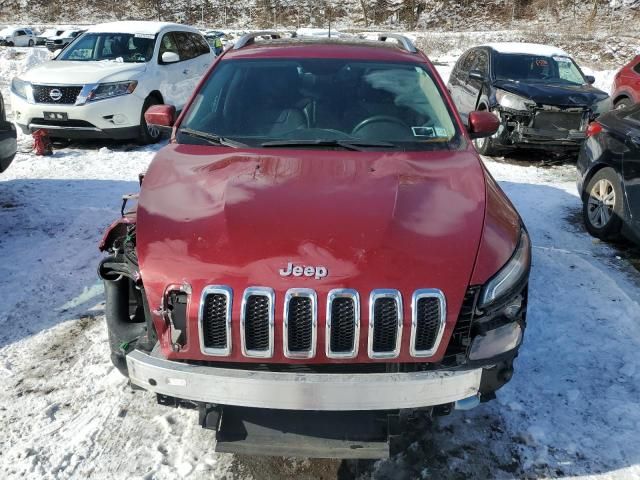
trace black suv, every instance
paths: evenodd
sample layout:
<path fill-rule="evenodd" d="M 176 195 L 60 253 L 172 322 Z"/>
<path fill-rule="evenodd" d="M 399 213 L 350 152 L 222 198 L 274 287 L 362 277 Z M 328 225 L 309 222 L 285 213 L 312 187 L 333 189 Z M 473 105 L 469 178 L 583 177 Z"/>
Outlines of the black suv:
<path fill-rule="evenodd" d="M 7 169 L 11 163 L 16 153 L 17 146 L 16 141 L 16 130 L 14 124 L 6 119 L 6 115 L 2 95 L 0 95 L 0 173 Z"/>
<path fill-rule="evenodd" d="M 592 86 L 595 80 L 593 76 L 585 76 L 573 59 L 565 52 L 555 47 L 537 44 L 517 43 L 494 43 L 470 49 L 459 58 L 450 76 L 448 87 L 463 119 L 473 110 L 490 110 L 501 119 L 501 127 L 493 137 L 478 139 L 474 142 L 479 152 L 488 155 L 518 147 L 565 151 L 578 150 L 585 137 L 587 125 L 600 114 L 610 109 L 610 100 L 608 94 Z"/>

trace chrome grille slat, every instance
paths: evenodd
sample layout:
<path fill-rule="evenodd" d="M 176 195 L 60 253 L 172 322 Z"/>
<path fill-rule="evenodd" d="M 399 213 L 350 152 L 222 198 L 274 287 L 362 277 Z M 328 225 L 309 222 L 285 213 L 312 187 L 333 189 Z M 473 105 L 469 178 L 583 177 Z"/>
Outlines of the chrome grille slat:
<path fill-rule="evenodd" d="M 225 286 L 210 285 L 204 288 L 202 292 L 199 311 L 199 319 L 198 324 L 200 348 L 202 352 L 207 355 L 218 356 L 228 356 L 231 352 L 231 326 L 232 292 L 230 288 Z"/>
<path fill-rule="evenodd" d="M 410 347 L 410 354 L 414 357 L 429 357 L 434 355 L 438 348 L 443 335 L 446 321 L 446 303 L 444 295 L 440 290 L 434 289 L 422 289 L 415 291 L 412 297 L 412 317 Z"/>
<path fill-rule="evenodd" d="M 326 330 L 325 352 L 327 357 L 332 358 L 353 358 L 357 356 L 360 336 L 360 304 L 359 295 L 357 291 L 349 289 L 335 289 L 330 291 L 327 297 L 326 324 Z"/>
<path fill-rule="evenodd" d="M 317 339 L 317 297 L 315 291 L 311 289 L 298 288 L 288 290 L 285 296 L 283 320 L 283 345 L 284 355 L 288 358 L 312 358 L 315 356 Z"/>
<path fill-rule="evenodd" d="M 400 292 L 396 290 L 387 289 L 373 290 L 370 295 L 369 308 L 369 319 L 368 352 L 370 358 L 378 359 L 381 358 L 395 358 L 399 355 L 402 335 L 403 319 L 402 298 Z"/>
<path fill-rule="evenodd" d="M 243 296 L 241 310 L 241 339 L 243 355 L 248 357 L 269 358 L 273 356 L 274 344 L 274 309 L 275 297 L 273 289 L 266 287 L 250 287 L 245 290 Z"/>

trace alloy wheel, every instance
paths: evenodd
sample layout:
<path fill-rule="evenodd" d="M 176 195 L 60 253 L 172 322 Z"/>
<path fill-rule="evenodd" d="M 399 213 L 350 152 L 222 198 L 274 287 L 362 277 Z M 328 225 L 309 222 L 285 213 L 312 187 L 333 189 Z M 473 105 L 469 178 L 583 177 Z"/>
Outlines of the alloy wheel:
<path fill-rule="evenodd" d="M 614 209 L 616 198 L 615 191 L 612 183 L 606 179 L 601 179 L 593 186 L 589 195 L 588 204 L 588 218 L 593 227 L 601 229 L 609 223 L 614 214 Z"/>

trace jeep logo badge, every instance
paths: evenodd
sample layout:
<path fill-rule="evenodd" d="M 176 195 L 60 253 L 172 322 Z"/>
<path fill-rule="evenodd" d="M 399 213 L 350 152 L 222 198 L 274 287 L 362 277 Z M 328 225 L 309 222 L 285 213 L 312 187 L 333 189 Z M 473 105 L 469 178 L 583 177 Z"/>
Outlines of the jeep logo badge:
<path fill-rule="evenodd" d="M 49 93 L 50 98 L 54 101 L 59 101 L 62 97 L 62 93 L 60 89 L 54 88 L 55 89 L 51 89 Z"/>
<path fill-rule="evenodd" d="M 326 267 L 322 266 L 309 266 L 295 265 L 291 262 L 289 262 L 286 268 L 279 269 L 279 273 L 281 277 L 287 277 L 292 275 L 295 277 L 300 277 L 304 275 L 306 277 L 313 277 L 317 280 L 320 280 L 328 275 L 328 271 Z"/>

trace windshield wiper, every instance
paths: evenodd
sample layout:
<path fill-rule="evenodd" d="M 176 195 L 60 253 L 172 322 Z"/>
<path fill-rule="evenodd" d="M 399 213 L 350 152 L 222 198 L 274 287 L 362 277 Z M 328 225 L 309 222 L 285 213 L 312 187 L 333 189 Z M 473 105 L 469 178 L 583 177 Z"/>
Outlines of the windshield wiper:
<path fill-rule="evenodd" d="M 325 140 L 319 139 L 317 140 L 278 140 L 265 142 L 260 145 L 263 147 L 288 147 L 303 146 L 340 147 L 348 150 L 359 151 L 366 151 L 367 148 L 397 148 L 397 146 L 391 143 L 385 142 L 378 142 L 359 140 L 355 139 L 351 140 Z"/>
<path fill-rule="evenodd" d="M 242 143 L 237 141 L 213 134 L 192 129 L 188 128 L 179 128 L 178 133 L 197 138 L 205 140 L 211 144 L 225 146 L 233 148 L 248 148 L 248 145 Z"/>

